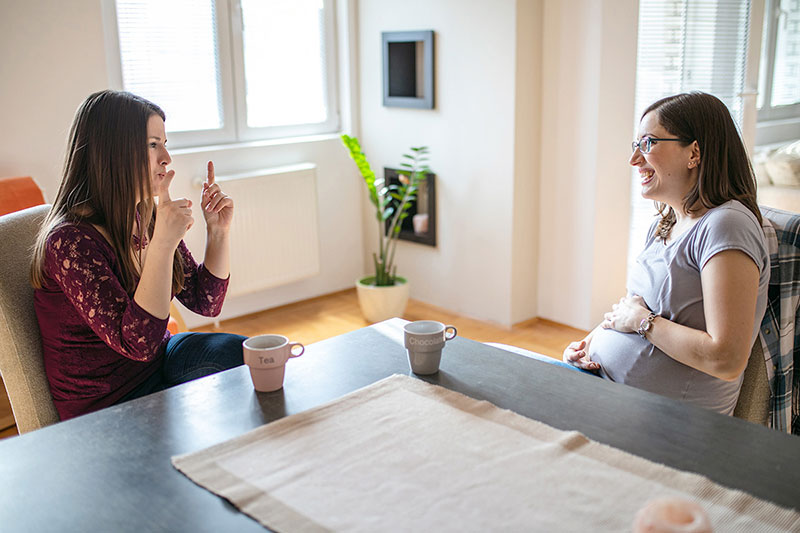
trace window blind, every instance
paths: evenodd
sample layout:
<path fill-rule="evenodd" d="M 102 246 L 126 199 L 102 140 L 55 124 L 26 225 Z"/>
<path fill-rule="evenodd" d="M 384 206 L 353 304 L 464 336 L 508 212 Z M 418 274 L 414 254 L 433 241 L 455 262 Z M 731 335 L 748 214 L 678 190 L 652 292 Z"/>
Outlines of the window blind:
<path fill-rule="evenodd" d="M 214 0 L 116 0 L 116 10 L 123 82 L 124 89 L 148 99 L 162 107 L 167 115 L 166 128 L 170 132 L 219 129 L 223 124 L 223 116 Z"/>

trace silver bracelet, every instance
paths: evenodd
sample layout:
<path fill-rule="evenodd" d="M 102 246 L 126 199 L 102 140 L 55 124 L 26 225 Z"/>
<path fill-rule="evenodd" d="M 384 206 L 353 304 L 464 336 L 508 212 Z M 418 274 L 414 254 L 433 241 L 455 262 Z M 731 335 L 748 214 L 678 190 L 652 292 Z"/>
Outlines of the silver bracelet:
<path fill-rule="evenodd" d="M 653 322 L 658 315 L 652 312 L 651 311 L 647 318 L 642 320 L 638 329 L 637 332 L 641 338 L 646 340 L 646 334 L 651 328 Z"/>

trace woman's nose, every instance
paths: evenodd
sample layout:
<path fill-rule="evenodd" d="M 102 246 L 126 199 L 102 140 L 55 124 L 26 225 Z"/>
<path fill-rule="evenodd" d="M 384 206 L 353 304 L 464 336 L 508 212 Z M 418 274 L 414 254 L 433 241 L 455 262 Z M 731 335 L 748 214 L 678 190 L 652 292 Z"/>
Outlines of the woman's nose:
<path fill-rule="evenodd" d="M 160 159 L 160 163 L 164 165 L 167 165 L 171 163 L 171 158 L 169 154 L 167 149 L 165 148 L 162 155 Z"/>
<path fill-rule="evenodd" d="M 637 166 L 641 165 L 644 160 L 642 155 L 639 149 L 637 147 L 633 152 L 629 160 L 629 164 L 632 166 Z"/>

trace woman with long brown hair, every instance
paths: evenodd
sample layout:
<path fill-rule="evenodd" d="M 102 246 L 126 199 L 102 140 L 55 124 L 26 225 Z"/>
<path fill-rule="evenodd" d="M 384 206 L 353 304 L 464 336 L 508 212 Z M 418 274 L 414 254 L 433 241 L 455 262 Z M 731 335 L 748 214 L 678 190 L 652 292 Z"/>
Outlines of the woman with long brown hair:
<path fill-rule="evenodd" d="M 731 415 L 737 402 L 745 367 L 766 309 L 770 264 L 756 198 L 755 178 L 746 151 L 729 111 L 720 100 L 709 94 L 694 92 L 665 98 L 650 105 L 642 115 L 638 140 L 634 142 L 630 164 L 639 169 L 643 197 L 655 200 L 660 217 L 650 229 L 645 247 L 628 277 L 628 294 L 605 315 L 602 323 L 583 340 L 569 344 L 562 359 L 581 369 L 597 371 L 603 377 Z"/>
<path fill-rule="evenodd" d="M 158 106 L 129 92 L 103 91 L 91 94 L 80 107 L 73 122 L 61 185 L 35 245 L 31 276 L 35 292 L 35 307 L 42 337 L 45 367 L 55 404 L 63 420 L 242 364 L 242 337 L 238 335 L 187 333 L 171 336 L 167 329 L 171 299 L 175 295 L 187 308 L 206 316 L 216 316 L 221 310 L 229 278 L 229 232 L 235 204 L 215 182 L 213 163 L 209 162 L 201 202 L 207 233 L 204 262 L 198 266 L 182 239 L 194 222 L 190 199 L 172 199 L 168 191 L 175 172 L 166 168 L 172 162 L 166 147 L 165 114 Z"/>

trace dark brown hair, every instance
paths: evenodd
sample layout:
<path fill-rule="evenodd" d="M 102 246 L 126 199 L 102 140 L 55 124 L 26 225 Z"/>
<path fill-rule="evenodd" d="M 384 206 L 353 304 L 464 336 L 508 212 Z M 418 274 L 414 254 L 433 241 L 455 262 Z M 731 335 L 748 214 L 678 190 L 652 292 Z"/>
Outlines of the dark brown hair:
<path fill-rule="evenodd" d="M 642 114 L 642 120 L 649 112 L 656 112 L 659 124 L 677 138 L 693 140 L 681 143 L 685 146 L 696 140 L 700 151 L 697 181 L 684 198 L 683 208 L 690 213 L 696 210 L 698 204 L 706 208 L 713 208 L 731 200 L 737 200 L 750 210 L 761 224 L 762 218 L 756 201 L 756 181 L 750 160 L 737 128 L 726 105 L 713 95 L 701 92 L 690 92 L 667 97 L 653 103 Z M 676 221 L 676 216 L 672 208 L 665 204 L 656 201 L 656 206 L 662 217 L 656 229 L 657 236 L 665 241 Z"/>
<path fill-rule="evenodd" d="M 152 237 L 155 218 L 155 211 L 150 182 L 149 158 L 147 148 L 147 122 L 153 114 L 165 119 L 164 111 L 152 102 L 128 92 L 105 90 L 90 95 L 78 109 L 71 128 L 61 184 L 35 244 L 31 273 L 31 282 L 34 287 L 41 288 L 44 280 L 44 260 L 47 238 L 54 228 L 65 222 L 74 223 L 87 222 L 103 228 L 120 264 L 120 284 L 132 296 L 137 284 L 142 265 L 140 245 L 134 246 L 134 233 L 139 244 Z M 176 249 L 173 265 L 172 290 L 176 293 L 182 289 L 184 278 L 182 258 Z"/>

